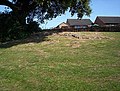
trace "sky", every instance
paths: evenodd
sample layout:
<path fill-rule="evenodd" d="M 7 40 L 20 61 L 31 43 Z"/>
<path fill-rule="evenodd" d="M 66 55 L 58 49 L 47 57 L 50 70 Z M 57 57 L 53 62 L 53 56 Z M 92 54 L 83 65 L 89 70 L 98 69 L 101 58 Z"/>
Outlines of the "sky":
<path fill-rule="evenodd" d="M 91 0 L 90 7 L 91 5 L 92 12 L 90 16 L 91 17 L 83 16 L 83 19 L 91 19 L 92 22 L 94 22 L 97 16 L 120 16 L 120 0 Z M 64 15 L 60 16 L 58 16 L 58 17 L 51 20 L 46 21 L 45 24 L 41 24 L 40 27 L 44 29 L 53 28 L 60 24 L 60 23 L 68 21 L 66 20 L 69 19 L 77 19 L 77 15 L 74 15 L 72 18 L 71 15 L 67 10 L 66 13 Z M 0 6 L 0 11 L 1 11 L 5 8 L 3 6 Z"/>

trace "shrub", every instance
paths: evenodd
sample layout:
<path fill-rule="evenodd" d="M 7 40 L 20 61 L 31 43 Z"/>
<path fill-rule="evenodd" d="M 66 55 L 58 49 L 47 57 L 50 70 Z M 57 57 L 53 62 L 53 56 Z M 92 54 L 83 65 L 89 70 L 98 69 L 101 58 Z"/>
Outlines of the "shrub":
<path fill-rule="evenodd" d="M 8 13 L 0 13 L 0 42 L 4 42 L 14 40 L 26 38 L 27 36 L 34 32 L 38 32 L 40 30 L 39 25 L 37 22 L 32 22 L 28 24 L 23 25 L 25 26 L 21 26 L 21 24 L 17 21 L 16 17 L 12 14 L 12 12 Z"/>
<path fill-rule="evenodd" d="M 40 32 L 41 28 L 40 28 L 38 23 L 36 21 L 32 21 L 34 22 L 29 22 L 31 23 L 27 24 L 27 32 L 29 33 Z"/>

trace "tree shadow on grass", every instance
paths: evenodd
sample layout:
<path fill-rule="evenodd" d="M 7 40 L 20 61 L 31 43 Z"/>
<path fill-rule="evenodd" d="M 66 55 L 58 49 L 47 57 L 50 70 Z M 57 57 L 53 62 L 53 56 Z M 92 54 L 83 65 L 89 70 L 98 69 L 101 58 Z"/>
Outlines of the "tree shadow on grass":
<path fill-rule="evenodd" d="M 60 33 L 56 31 L 45 31 L 41 32 L 35 33 L 29 36 L 28 38 L 20 40 L 16 40 L 3 43 L 0 44 L 0 48 L 9 48 L 13 46 L 19 45 L 20 44 L 33 43 L 38 43 L 48 40 L 47 37 L 47 36 L 51 35 L 55 33 Z"/>

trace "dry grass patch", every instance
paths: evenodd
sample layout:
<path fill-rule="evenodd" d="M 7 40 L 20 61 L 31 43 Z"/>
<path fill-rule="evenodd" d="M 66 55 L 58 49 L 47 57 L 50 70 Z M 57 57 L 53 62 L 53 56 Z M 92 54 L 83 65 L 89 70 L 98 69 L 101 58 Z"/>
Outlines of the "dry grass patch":
<path fill-rule="evenodd" d="M 103 33 L 94 32 L 96 33 L 91 32 L 85 33 L 87 32 L 83 33 L 85 32 L 81 33 L 83 32 L 78 33 L 80 32 L 61 32 L 63 33 L 59 33 L 58 35 L 67 37 L 71 37 L 76 38 L 82 40 L 86 40 L 91 39 L 89 40 L 94 40 L 99 39 L 97 40 L 106 39 L 110 39 L 110 37 L 103 35 L 101 34 Z"/>
<path fill-rule="evenodd" d="M 78 90 L 85 91 L 120 91 L 120 58 L 119 54 L 120 50 L 120 33 L 113 33 L 115 32 L 110 33 L 88 32 L 75 32 L 52 33 L 53 35 L 49 34 L 46 32 L 47 33 L 42 33 L 42 35 L 47 35 L 43 41 L 36 43 L 38 42 L 28 42 L 18 44 L 11 47 L 4 48 L 0 48 L 0 91 L 80 91 Z M 29 38 L 30 40 L 35 39 L 33 40 L 38 39 L 39 41 L 39 34 L 36 34 Z M 71 35 L 77 35 L 81 38 L 77 38 Z"/>

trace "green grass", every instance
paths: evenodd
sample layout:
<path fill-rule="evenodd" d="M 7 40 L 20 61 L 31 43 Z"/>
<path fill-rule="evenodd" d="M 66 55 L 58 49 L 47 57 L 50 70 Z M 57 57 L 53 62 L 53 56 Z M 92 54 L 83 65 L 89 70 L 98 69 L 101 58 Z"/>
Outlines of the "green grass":
<path fill-rule="evenodd" d="M 45 41 L 38 43 L 30 43 L 15 45 L 11 47 L 7 48 L 0 48 L 0 91 L 120 91 L 120 33 L 109 32 L 109 33 L 105 32 L 107 33 L 97 33 L 97 35 L 106 36 L 109 38 L 107 39 L 78 39 L 61 36 L 56 35 L 54 36 L 48 36 Z M 82 32 L 78 34 L 89 36 L 96 36 L 96 33 L 91 33 L 87 32 L 87 33 Z"/>

